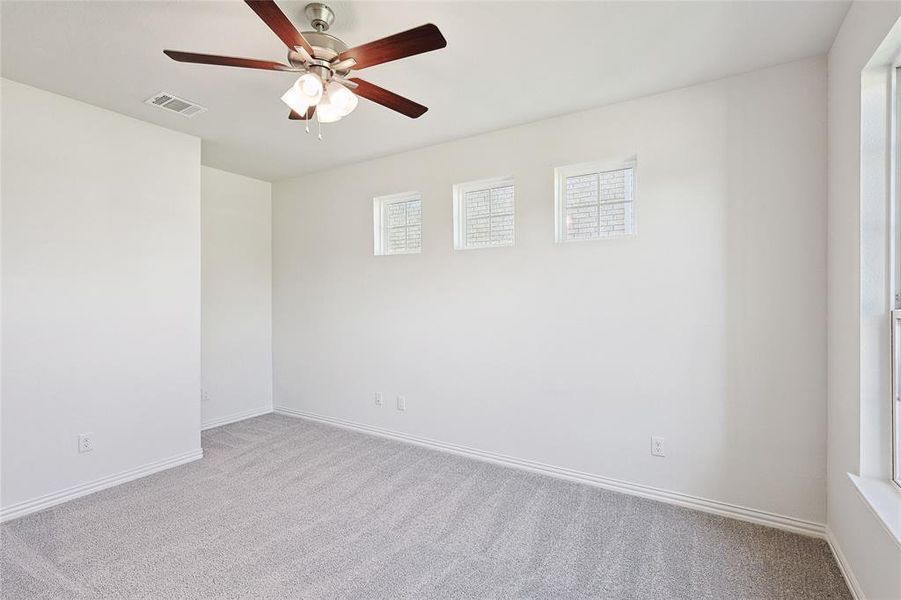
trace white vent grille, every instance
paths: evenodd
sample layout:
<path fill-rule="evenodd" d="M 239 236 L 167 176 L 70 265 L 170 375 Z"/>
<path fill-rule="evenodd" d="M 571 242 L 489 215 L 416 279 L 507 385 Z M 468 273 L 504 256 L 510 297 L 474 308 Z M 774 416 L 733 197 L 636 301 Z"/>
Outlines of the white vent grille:
<path fill-rule="evenodd" d="M 153 105 L 189 118 L 206 111 L 207 109 L 199 105 L 165 92 L 161 92 L 144 101 L 148 104 Z"/>

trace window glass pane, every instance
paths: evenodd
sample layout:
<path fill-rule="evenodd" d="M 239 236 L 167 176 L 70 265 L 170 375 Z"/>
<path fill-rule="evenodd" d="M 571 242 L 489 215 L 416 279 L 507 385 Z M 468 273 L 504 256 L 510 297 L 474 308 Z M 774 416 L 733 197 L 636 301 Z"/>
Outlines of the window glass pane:
<path fill-rule="evenodd" d="M 508 214 L 503 214 L 491 217 L 490 234 L 490 240 L 492 244 L 512 243 L 514 240 L 514 221 L 512 213 Z"/>
<path fill-rule="evenodd" d="M 388 252 L 391 253 L 403 252 L 406 248 L 406 227 L 392 227 L 388 229 Z"/>
<path fill-rule="evenodd" d="M 599 224 L 598 220 L 599 210 L 599 205 L 596 203 L 572 207 L 567 210 L 566 223 L 566 232 L 567 238 L 572 240 L 591 239 L 599 237 Z"/>
<path fill-rule="evenodd" d="M 419 251 L 421 248 L 421 225 L 411 225 L 406 228 L 407 235 L 406 240 L 406 251 Z"/>
<path fill-rule="evenodd" d="M 600 201 L 605 203 L 610 202 L 625 201 L 626 197 L 625 188 L 626 170 L 608 172 L 599 174 L 600 182 Z"/>
<path fill-rule="evenodd" d="M 478 190 L 465 193 L 466 211 L 466 218 L 471 219 L 488 216 L 490 212 L 490 201 L 489 203 L 490 193 L 488 190 Z"/>
<path fill-rule="evenodd" d="M 400 202 L 387 204 L 387 223 L 388 227 L 394 227 L 406 225 L 406 203 Z"/>
<path fill-rule="evenodd" d="M 406 225 L 417 225 L 421 223 L 421 200 L 412 200 L 405 203 L 406 207 Z"/>
<path fill-rule="evenodd" d="M 504 187 L 492 189 L 490 194 L 491 198 L 491 211 L 492 215 L 505 214 L 513 214 L 513 208 L 514 190 L 512 185 Z"/>
<path fill-rule="evenodd" d="M 490 221 L 489 217 L 479 217 L 481 218 L 469 219 L 466 224 L 466 243 L 468 247 L 475 247 L 487 244 L 490 240 Z"/>
<path fill-rule="evenodd" d="M 586 204 L 596 204 L 598 201 L 598 174 L 590 174 L 566 178 L 566 206 L 578 206 Z"/>

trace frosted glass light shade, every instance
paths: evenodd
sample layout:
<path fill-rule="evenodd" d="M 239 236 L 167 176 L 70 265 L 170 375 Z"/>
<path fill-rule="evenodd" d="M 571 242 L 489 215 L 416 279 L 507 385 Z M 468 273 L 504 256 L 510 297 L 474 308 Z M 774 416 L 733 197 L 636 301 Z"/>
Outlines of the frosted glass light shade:
<path fill-rule="evenodd" d="M 319 77 L 311 73 L 306 73 L 299 78 L 295 84 L 303 95 L 310 100 L 310 105 L 316 104 L 322 96 L 323 92 L 323 83 Z"/>
<path fill-rule="evenodd" d="M 347 88 L 339 83 L 333 81 L 328 84 L 327 93 L 331 104 L 335 106 L 342 117 L 350 114 L 356 107 L 358 103 L 358 99 L 356 95 Z"/>
<path fill-rule="evenodd" d="M 337 106 L 333 103 L 328 95 L 327 95 L 322 98 L 316 109 L 317 119 L 322 123 L 331 123 L 340 120 L 342 116 Z"/>
<path fill-rule="evenodd" d="M 298 90 L 296 86 L 291 86 L 280 99 L 292 109 L 292 110 L 301 115 L 306 113 L 310 105 L 306 97 Z"/>
<path fill-rule="evenodd" d="M 317 104 L 321 99 L 323 95 L 323 86 L 319 77 L 310 73 L 301 76 L 287 92 L 281 98 L 291 109 L 300 114 L 305 113 L 309 107 Z"/>

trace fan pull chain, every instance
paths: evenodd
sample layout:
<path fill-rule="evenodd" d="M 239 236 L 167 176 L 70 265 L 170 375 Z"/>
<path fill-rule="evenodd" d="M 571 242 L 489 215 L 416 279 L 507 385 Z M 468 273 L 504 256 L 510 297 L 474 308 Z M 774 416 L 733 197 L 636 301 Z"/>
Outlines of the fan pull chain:
<path fill-rule="evenodd" d="M 319 117 L 319 113 L 320 112 L 316 111 L 317 122 L 318 128 L 318 140 L 322 140 L 321 122 Z"/>

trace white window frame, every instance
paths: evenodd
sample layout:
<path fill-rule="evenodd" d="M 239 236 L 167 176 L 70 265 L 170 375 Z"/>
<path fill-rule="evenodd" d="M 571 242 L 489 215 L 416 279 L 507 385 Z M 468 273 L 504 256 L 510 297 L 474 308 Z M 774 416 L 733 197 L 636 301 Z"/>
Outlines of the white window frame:
<path fill-rule="evenodd" d="M 555 242 L 560 243 L 583 242 L 592 242 L 608 240 L 618 240 L 637 236 L 637 157 L 633 157 L 627 160 L 613 161 L 593 161 L 563 166 L 555 168 Z M 565 217 L 566 180 L 570 177 L 587 175 L 597 173 L 599 174 L 626 169 L 632 169 L 632 227 L 629 233 L 599 236 L 595 238 L 581 239 L 567 239 Z"/>
<path fill-rule="evenodd" d="M 891 316 L 892 338 L 892 359 L 893 365 L 892 374 L 892 481 L 901 489 L 901 377 L 899 377 L 898 368 L 901 363 L 901 310 L 894 309 Z"/>
<path fill-rule="evenodd" d="M 893 66 L 891 87 L 892 99 L 889 128 L 891 160 L 889 188 L 894 205 L 891 215 L 892 239 L 893 247 L 890 256 L 894 263 L 892 271 L 894 276 L 892 288 L 893 293 L 891 317 L 892 397 L 891 401 L 892 479 L 895 485 L 901 488 L 901 372 L 901 298 L 901 233 L 901 89 L 901 60 L 897 60 Z"/>
<path fill-rule="evenodd" d="M 421 253 L 423 229 L 423 215 L 421 211 L 420 220 L 420 248 L 415 250 L 390 251 L 388 243 L 388 227 L 385 218 L 387 207 L 392 204 L 402 203 L 416 200 L 420 200 L 420 210 L 423 211 L 422 195 L 416 191 L 411 191 L 381 196 L 373 198 L 374 254 L 378 256 L 390 256 Z"/>
<path fill-rule="evenodd" d="M 515 246 L 516 212 L 516 194 L 513 176 L 505 176 L 457 184 L 453 185 L 454 231 L 454 245 L 456 250 L 476 250 L 490 248 Z M 466 244 L 466 238 L 468 222 L 465 212 L 465 195 L 470 192 L 488 190 L 510 186 L 514 187 L 513 210 L 513 230 L 512 239 L 508 242 L 498 242 L 471 246 Z M 489 208 L 489 223 L 491 215 Z"/>

